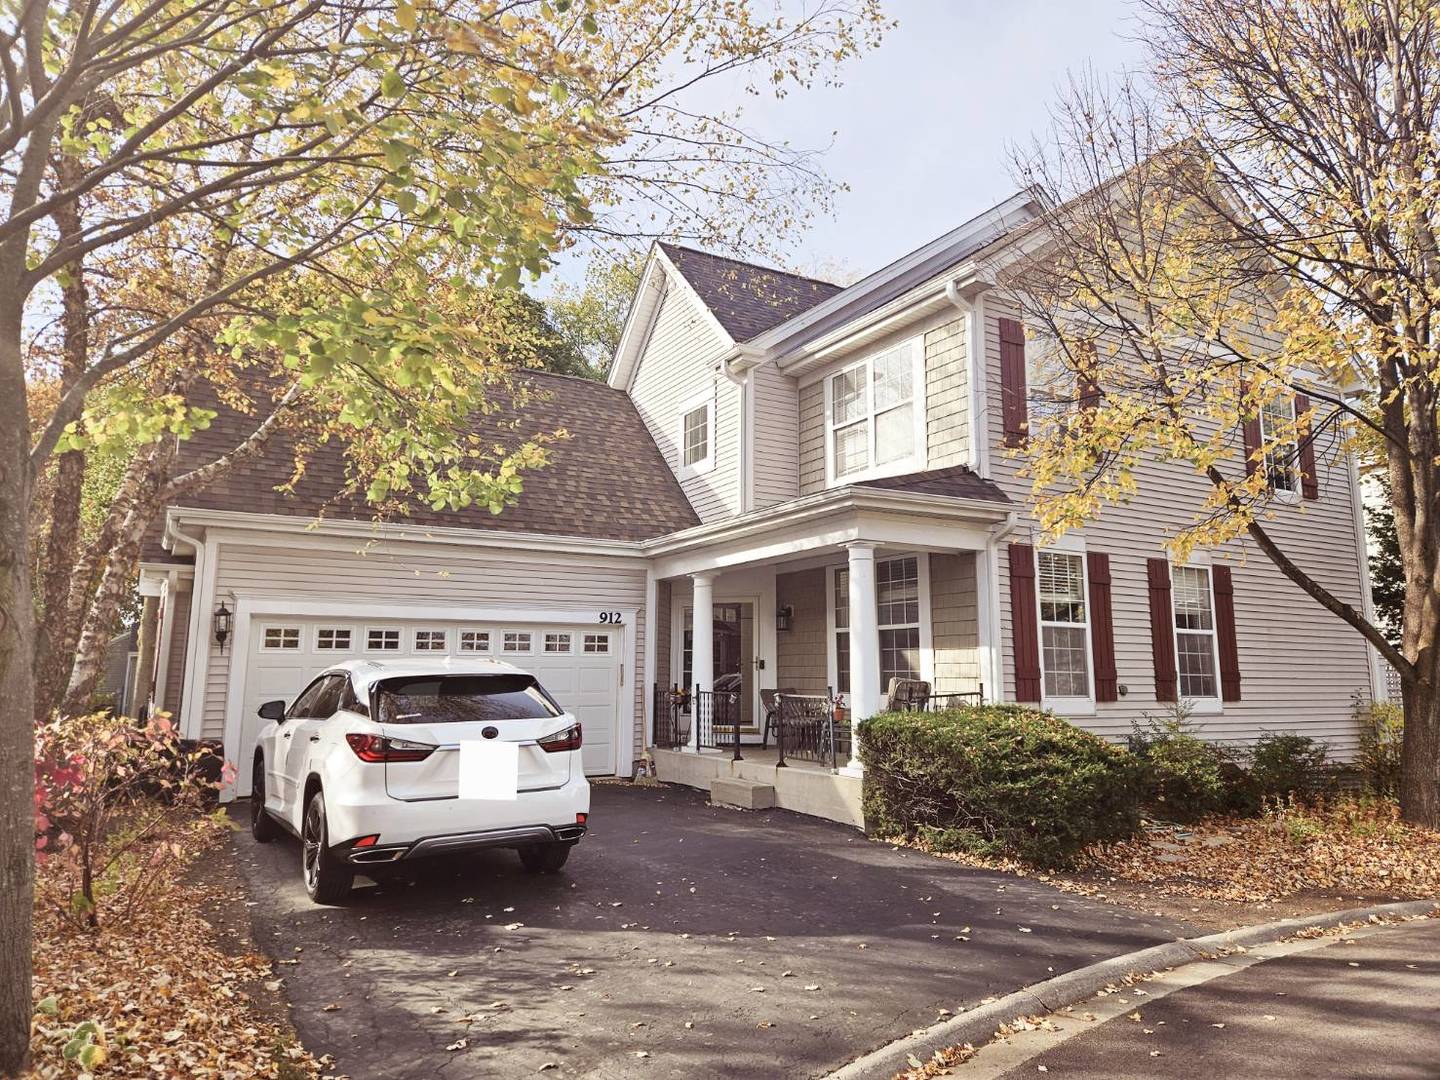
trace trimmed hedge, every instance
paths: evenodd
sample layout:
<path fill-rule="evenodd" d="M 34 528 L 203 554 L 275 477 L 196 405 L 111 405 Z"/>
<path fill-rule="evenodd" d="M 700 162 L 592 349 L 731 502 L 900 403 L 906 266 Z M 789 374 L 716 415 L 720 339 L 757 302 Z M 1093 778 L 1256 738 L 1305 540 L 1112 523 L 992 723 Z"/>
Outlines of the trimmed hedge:
<path fill-rule="evenodd" d="M 1047 713 L 1017 705 L 968 706 L 937 713 L 885 712 L 860 724 L 861 754 L 865 769 L 863 801 L 867 830 L 873 835 L 918 839 L 940 850 L 1016 856 L 1041 866 L 1064 865 L 1090 844 L 1132 837 L 1139 829 L 1140 765 L 1132 755 Z"/>

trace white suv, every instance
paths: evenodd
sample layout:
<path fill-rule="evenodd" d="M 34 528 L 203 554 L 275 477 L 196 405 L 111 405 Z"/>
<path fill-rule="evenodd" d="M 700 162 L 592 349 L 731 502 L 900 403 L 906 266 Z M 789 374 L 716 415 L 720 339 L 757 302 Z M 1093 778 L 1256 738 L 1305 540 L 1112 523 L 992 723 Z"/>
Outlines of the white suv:
<path fill-rule="evenodd" d="M 335 903 L 347 894 L 357 871 L 411 859 L 497 847 L 515 848 L 525 868 L 533 873 L 558 871 L 586 829 L 590 794 L 581 758 L 581 725 L 555 703 L 530 673 L 494 660 L 444 660 L 348 661 L 322 671 L 287 709 L 283 701 L 266 702 L 258 714 L 271 722 L 261 731 L 253 762 L 251 833 L 262 844 L 275 838 L 279 824 L 301 837 L 304 884 L 314 902 Z M 462 741 L 495 739 L 519 743 L 515 799 L 459 798 L 459 751 Z"/>

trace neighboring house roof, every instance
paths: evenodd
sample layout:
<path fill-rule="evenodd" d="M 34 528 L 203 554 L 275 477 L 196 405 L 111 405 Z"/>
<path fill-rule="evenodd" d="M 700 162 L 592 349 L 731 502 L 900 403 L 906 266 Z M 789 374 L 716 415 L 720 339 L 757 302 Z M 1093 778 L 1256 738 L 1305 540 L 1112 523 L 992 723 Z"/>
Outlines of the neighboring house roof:
<path fill-rule="evenodd" d="M 968 467 L 964 465 L 861 481 L 854 486 L 870 487 L 891 490 L 900 490 L 918 493 L 1009 503 L 1010 499 L 993 481 L 981 478 Z"/>
<path fill-rule="evenodd" d="M 735 342 L 744 342 L 844 290 L 843 286 L 663 242 L 658 245 Z"/>
<path fill-rule="evenodd" d="M 570 437 L 551 443 L 549 465 L 523 473 L 523 489 L 516 504 L 496 516 L 480 505 L 459 511 L 434 511 L 417 498 L 409 514 L 393 519 L 407 524 L 630 541 L 644 540 L 698 524 L 698 519 L 627 394 L 598 382 L 542 372 L 529 372 L 520 377 L 532 387 L 532 396 L 519 408 L 500 407 L 474 424 L 473 432 L 508 444 L 564 428 Z M 191 508 L 355 520 L 372 520 L 376 511 L 359 495 L 345 495 L 345 463 L 342 448 L 334 442 L 320 447 L 311 455 L 292 495 L 275 490 L 290 479 L 294 458 L 289 440 L 278 436 L 267 454 L 236 469 L 207 489 L 177 499 L 175 505 Z M 260 420 L 223 407 L 210 427 L 181 444 L 181 468 L 193 467 L 237 445 Z M 159 547 L 159 527 L 154 530 L 142 558 L 153 562 L 180 561 Z"/>

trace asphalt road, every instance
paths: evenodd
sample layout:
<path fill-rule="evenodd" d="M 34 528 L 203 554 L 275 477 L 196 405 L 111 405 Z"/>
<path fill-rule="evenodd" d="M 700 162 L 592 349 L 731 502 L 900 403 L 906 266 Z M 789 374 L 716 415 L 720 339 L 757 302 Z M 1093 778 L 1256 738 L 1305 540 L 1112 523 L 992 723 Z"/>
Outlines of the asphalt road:
<path fill-rule="evenodd" d="M 1264 962 L 1137 1006 L 1135 1013 L 1109 1020 L 1023 1062 L 1003 1074 L 1005 1080 L 1140 1080 L 1194 1080 L 1195 1076 L 1303 1080 L 1382 1078 L 1386 1080 L 1433 1080 L 1440 1075 L 1440 920 L 1432 919 L 1383 930 L 1362 938 Z M 983 1049 L 974 1064 L 982 1069 L 988 1052 Z M 967 1067 L 955 1071 L 963 1079 Z"/>
<path fill-rule="evenodd" d="M 364 889 L 340 909 L 311 906 L 300 884 L 298 843 L 288 838 L 263 847 L 237 832 L 238 865 L 248 888 L 254 938 L 277 962 L 297 1030 L 310 1051 L 335 1055 L 337 1072 L 356 1078 L 511 1077 L 751 1077 L 813 1077 L 955 1009 L 1083 965 L 1191 932 L 1191 928 L 1053 890 L 1032 881 L 983 872 L 869 841 L 849 828 L 777 810 L 749 813 L 711 806 L 703 794 L 686 789 L 604 785 L 594 788 L 590 833 L 558 876 L 529 877 L 508 850 L 438 865 L 414 882 Z"/>

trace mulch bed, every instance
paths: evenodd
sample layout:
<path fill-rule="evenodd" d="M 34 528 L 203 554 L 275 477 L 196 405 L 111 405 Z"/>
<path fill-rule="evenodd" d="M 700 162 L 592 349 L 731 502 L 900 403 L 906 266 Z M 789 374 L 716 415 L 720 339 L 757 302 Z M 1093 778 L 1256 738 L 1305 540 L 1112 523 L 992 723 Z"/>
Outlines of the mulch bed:
<path fill-rule="evenodd" d="M 77 1030 L 102 1051 L 88 1073 L 96 1077 L 183 1077 L 190 1078 L 306 1080 L 320 1076 L 326 1063 L 306 1053 L 274 1010 L 258 1008 L 249 991 L 274 980 L 268 960 L 256 953 L 246 939 L 217 929 L 204 914 L 231 896 L 228 885 L 202 879 L 192 869 L 216 850 L 208 845 L 193 856 L 191 872 L 156 892 L 145 909 L 108 922 L 102 905 L 99 930 L 80 930 L 52 909 L 37 908 L 33 967 L 38 1010 L 32 1042 L 32 1078 L 52 1078 L 88 1075 L 64 1054 L 68 1044 L 74 1050 Z M 225 824 L 215 823 L 210 845 L 223 843 Z M 83 1035 L 85 1022 L 93 1023 L 93 1035 Z"/>

